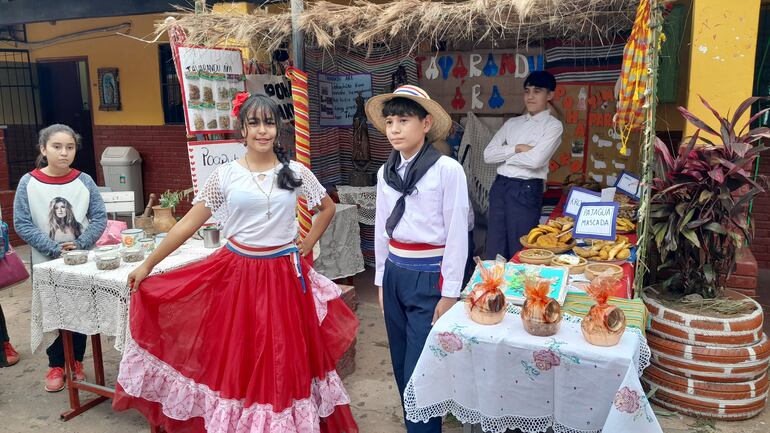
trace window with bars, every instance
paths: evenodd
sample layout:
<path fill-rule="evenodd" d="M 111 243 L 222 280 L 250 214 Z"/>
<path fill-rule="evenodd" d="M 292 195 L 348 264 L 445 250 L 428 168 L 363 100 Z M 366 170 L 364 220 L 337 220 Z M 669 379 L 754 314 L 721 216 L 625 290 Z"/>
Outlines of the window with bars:
<path fill-rule="evenodd" d="M 161 87 L 161 92 L 164 115 L 164 120 L 166 124 L 184 124 L 184 118 L 183 105 L 180 85 L 173 59 L 172 51 L 169 44 L 161 44 L 159 47 L 159 56 Z"/>

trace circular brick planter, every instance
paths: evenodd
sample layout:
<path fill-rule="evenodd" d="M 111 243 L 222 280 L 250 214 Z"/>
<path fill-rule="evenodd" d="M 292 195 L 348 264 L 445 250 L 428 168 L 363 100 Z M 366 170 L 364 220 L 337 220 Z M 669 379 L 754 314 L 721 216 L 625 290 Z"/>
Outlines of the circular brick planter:
<path fill-rule="evenodd" d="M 647 334 L 647 340 L 652 352 L 651 366 L 646 369 L 642 381 L 649 388 L 657 388 L 650 400 L 663 407 L 693 416 L 727 420 L 740 420 L 750 418 L 760 413 L 765 405 L 769 389 L 767 372 L 770 361 L 770 341 L 762 331 L 763 319 L 761 306 L 753 300 L 737 292 L 727 291 L 726 296 L 735 299 L 749 299 L 756 307 L 751 313 L 730 317 L 713 317 L 681 312 L 665 306 L 660 302 L 643 294 L 643 299 L 651 315 L 651 324 Z"/>
<path fill-rule="evenodd" d="M 754 344 L 761 339 L 763 319 L 761 306 L 752 299 L 733 291 L 727 290 L 726 295 L 734 299 L 746 299 L 755 304 L 755 309 L 752 313 L 740 316 L 727 318 L 720 318 L 684 313 L 667 307 L 655 299 L 643 295 L 644 302 L 650 312 L 651 320 L 650 332 L 665 339 L 698 346 L 713 346 L 736 347 Z"/>

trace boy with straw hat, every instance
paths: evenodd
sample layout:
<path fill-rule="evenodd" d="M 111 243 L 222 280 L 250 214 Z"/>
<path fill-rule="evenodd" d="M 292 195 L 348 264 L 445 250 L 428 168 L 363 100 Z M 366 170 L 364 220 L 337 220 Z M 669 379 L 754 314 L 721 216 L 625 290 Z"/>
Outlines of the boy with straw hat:
<path fill-rule="evenodd" d="M 456 303 L 459 298 L 468 251 L 468 198 L 466 178 L 462 166 L 456 161 L 442 154 L 429 143 L 447 137 L 452 124 L 449 114 L 423 90 L 417 86 L 404 85 L 389 93 L 373 97 L 366 104 L 366 114 L 377 129 L 386 135 L 394 149 L 386 162 L 378 171 L 375 232 L 376 284 L 379 288 L 380 303 L 384 315 L 395 379 L 402 398 L 433 323 Z M 426 423 L 414 423 L 405 419 L 408 433 L 441 432 L 441 418 L 435 418 Z"/>

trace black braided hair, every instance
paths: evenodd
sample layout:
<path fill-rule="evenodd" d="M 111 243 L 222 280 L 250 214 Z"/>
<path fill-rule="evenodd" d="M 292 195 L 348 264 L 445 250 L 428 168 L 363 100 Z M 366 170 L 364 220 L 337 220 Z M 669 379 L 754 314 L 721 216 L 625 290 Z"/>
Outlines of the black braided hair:
<path fill-rule="evenodd" d="M 280 145 L 281 139 L 282 129 L 280 125 L 281 119 L 280 108 L 272 99 L 265 95 L 257 94 L 253 94 L 243 103 L 238 114 L 238 121 L 241 127 L 242 132 L 247 129 L 249 115 L 262 117 L 262 121 L 271 118 L 276 122 L 277 132 L 274 144 L 273 150 L 277 158 L 283 165 L 277 176 L 277 183 L 280 188 L 292 191 L 302 185 L 302 179 L 295 176 L 289 165 L 290 161 L 286 155 L 286 150 Z"/>

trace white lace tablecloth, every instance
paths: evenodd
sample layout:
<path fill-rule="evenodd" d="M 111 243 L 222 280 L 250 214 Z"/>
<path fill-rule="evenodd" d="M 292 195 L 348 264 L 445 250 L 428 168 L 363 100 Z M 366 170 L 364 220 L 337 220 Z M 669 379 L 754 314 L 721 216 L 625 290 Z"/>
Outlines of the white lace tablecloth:
<path fill-rule="evenodd" d="M 359 222 L 366 225 L 374 225 L 376 214 L 376 186 L 364 187 L 356 187 L 343 185 L 336 186 L 340 203 L 347 204 L 353 204 L 358 206 Z"/>
<path fill-rule="evenodd" d="M 334 218 L 318 243 L 320 248 L 319 255 L 315 258 L 313 266 L 317 272 L 333 280 L 355 275 L 364 271 L 364 261 L 362 252 L 357 207 L 351 204 L 337 204 Z"/>
<path fill-rule="evenodd" d="M 118 269 L 106 271 L 97 270 L 91 251 L 88 263 L 82 265 L 68 266 L 60 259 L 38 264 L 33 267 L 33 287 L 31 317 L 31 347 L 33 352 L 46 340 L 52 341 L 56 336 L 55 330 L 64 329 L 88 335 L 99 334 L 115 338 L 114 346 L 118 351 L 122 351 L 127 332 L 129 288 L 126 283 L 128 274 L 142 262 L 122 263 Z M 203 259 L 217 250 L 203 247 L 203 241 L 191 239 L 155 267 L 153 274 L 166 272 Z"/>
<path fill-rule="evenodd" d="M 588 432 L 629 433 L 662 432 L 640 383 L 639 376 L 649 363 L 650 351 L 643 336 L 637 330 L 627 329 L 618 345 L 611 347 L 596 347 L 586 342 L 580 330 L 579 317 L 565 316 L 559 332 L 551 337 L 538 337 L 527 334 L 522 325 L 518 307 L 509 307 L 509 312 L 501 323 L 491 326 L 479 325 L 469 319 L 462 303 L 458 303 L 434 325 L 405 393 L 405 406 L 408 419 L 416 422 L 451 413 L 463 423 L 480 424 L 484 431 L 497 433 L 517 428 L 525 432 L 541 432 L 552 426 L 555 432 L 584 433 Z"/>

